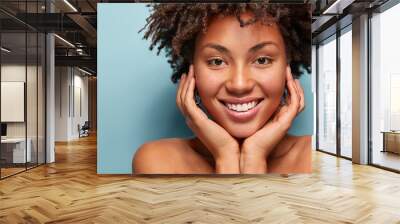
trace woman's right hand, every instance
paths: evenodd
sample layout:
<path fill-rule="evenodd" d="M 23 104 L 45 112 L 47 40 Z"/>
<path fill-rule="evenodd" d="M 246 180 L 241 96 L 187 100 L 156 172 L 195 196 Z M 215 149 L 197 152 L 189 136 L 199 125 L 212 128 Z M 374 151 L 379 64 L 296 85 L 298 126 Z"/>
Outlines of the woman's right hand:
<path fill-rule="evenodd" d="M 189 75 L 183 74 L 180 79 L 176 99 L 177 105 L 184 116 L 187 124 L 196 135 L 207 148 L 213 156 L 216 164 L 216 173 L 239 173 L 240 171 L 239 163 L 240 155 L 240 147 L 238 143 L 226 130 L 210 119 L 207 116 L 196 104 L 194 100 L 195 79 L 194 76 L 193 65 L 191 65 L 189 69 Z"/>

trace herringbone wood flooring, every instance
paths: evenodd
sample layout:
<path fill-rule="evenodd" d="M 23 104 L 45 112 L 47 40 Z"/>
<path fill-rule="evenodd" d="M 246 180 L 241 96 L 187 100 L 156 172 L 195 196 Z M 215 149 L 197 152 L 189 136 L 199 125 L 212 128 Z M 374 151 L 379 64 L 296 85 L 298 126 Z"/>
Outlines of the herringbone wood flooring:
<path fill-rule="evenodd" d="M 276 175 L 248 176 L 184 176 L 132 177 L 128 175 L 110 176 L 100 176 L 96 174 L 96 140 L 94 136 L 78 141 L 56 145 L 56 163 L 40 167 L 4 180 L 0 181 L 0 223 L 180 223 L 386 223 L 400 223 L 400 175 L 368 166 L 353 165 L 351 162 L 318 152 L 313 153 L 314 174 L 309 175 L 293 175 L 286 177 Z"/>

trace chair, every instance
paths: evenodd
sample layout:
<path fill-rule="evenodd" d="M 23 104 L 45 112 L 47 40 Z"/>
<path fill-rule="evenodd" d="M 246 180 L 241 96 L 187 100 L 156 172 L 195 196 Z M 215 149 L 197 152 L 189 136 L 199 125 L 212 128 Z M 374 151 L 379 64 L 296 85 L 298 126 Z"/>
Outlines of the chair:
<path fill-rule="evenodd" d="M 78 126 L 79 138 L 83 137 L 87 137 L 89 134 L 90 124 L 89 126 L 89 121 L 85 121 L 84 125 L 82 126 L 81 127 L 78 123 Z"/>

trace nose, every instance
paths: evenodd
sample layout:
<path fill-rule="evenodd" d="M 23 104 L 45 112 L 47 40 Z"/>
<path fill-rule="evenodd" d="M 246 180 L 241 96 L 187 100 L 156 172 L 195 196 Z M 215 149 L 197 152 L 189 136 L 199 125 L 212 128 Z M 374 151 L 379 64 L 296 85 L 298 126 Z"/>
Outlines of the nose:
<path fill-rule="evenodd" d="M 240 97 L 246 95 L 252 91 L 255 85 L 255 80 L 251 77 L 250 73 L 243 68 L 238 67 L 232 71 L 227 81 L 225 86 L 228 93 L 232 95 Z"/>

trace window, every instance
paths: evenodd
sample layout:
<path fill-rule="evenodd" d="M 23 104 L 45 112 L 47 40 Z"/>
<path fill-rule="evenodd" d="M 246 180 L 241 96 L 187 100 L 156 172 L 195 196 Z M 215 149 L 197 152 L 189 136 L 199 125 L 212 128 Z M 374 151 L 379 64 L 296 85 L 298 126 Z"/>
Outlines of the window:
<path fill-rule="evenodd" d="M 318 100 L 317 104 L 318 108 L 318 149 L 324 151 L 332 153 L 336 153 L 336 74 L 336 37 L 335 35 L 319 45 L 318 52 Z"/>
<path fill-rule="evenodd" d="M 45 46 L 45 34 L 32 27 L 27 26 L 10 15 L 0 12 L 0 17 L 2 21 L 0 24 L 0 43 L 1 49 L 0 66 L 1 98 L 0 111 L 2 116 L 0 121 L 2 128 L 2 138 L 0 146 L 0 178 L 4 178 L 11 175 L 18 173 L 45 163 L 45 61 L 46 57 Z M 20 15 L 27 13 L 40 13 L 45 2 L 44 1 L 22 2 L 17 3 Z M 1 1 L 0 6 L 15 6 L 15 2 L 5 2 Z"/>
<path fill-rule="evenodd" d="M 376 165 L 386 167 L 391 169 L 400 170 L 400 102 L 399 98 L 400 94 L 400 69 L 398 59 L 398 52 L 400 52 L 400 43 L 399 45 L 400 33 L 393 27 L 397 27 L 400 20 L 400 3 L 393 7 L 379 14 L 374 14 L 371 20 L 371 85 L 370 113 L 371 127 L 371 137 L 372 145 L 371 162 Z"/>
<path fill-rule="evenodd" d="M 345 157 L 352 158 L 352 34 L 351 25 L 342 30 L 340 38 L 340 154 Z"/>

